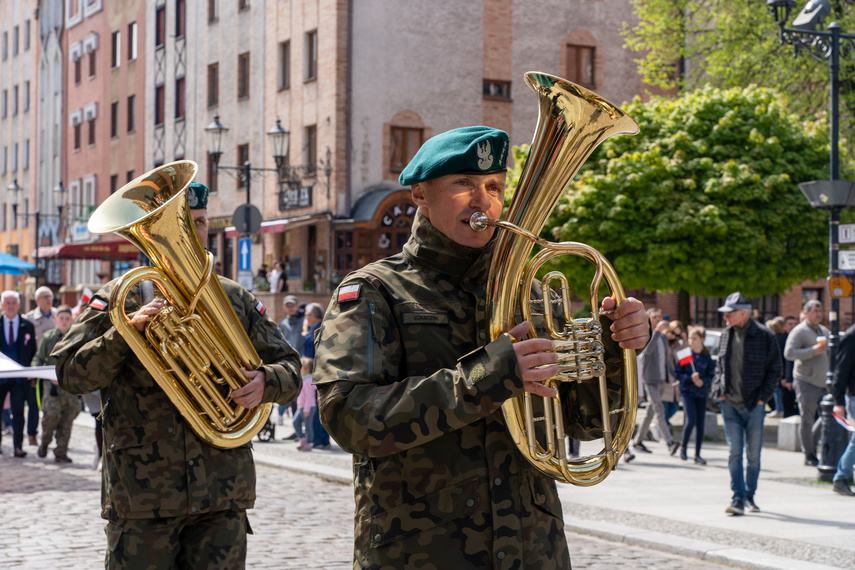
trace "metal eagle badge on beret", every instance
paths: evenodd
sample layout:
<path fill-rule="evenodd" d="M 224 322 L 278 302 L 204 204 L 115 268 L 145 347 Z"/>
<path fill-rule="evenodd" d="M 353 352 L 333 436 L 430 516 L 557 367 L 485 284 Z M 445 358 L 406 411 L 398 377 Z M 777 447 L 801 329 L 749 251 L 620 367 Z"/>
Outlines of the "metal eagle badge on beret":
<path fill-rule="evenodd" d="M 192 182 L 187 189 L 187 198 L 190 209 L 203 209 L 207 208 L 207 202 L 209 191 L 207 186 L 198 182 Z"/>

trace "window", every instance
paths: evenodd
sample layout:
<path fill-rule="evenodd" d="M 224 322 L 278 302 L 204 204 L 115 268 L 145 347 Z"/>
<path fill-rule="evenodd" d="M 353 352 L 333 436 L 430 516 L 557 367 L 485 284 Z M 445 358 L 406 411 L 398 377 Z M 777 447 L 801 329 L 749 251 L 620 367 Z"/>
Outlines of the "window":
<path fill-rule="evenodd" d="M 137 59 L 137 41 L 138 27 L 136 22 L 133 22 L 128 25 L 128 59 L 129 61 Z"/>
<path fill-rule="evenodd" d="M 8 100 L 8 90 L 4 89 L 2 93 L 2 105 L 0 105 L 0 118 L 6 118 L 7 114 Z"/>
<path fill-rule="evenodd" d="M 423 143 L 423 129 L 417 128 L 391 127 L 391 157 L 390 170 L 394 172 L 399 172 L 403 170 L 412 159 Z"/>
<path fill-rule="evenodd" d="M 94 146 L 96 138 L 95 136 L 96 126 L 96 119 L 93 118 L 88 121 L 89 124 L 88 143 L 90 146 Z"/>
<path fill-rule="evenodd" d="M 132 133 L 135 129 L 135 95 L 129 95 L 127 102 L 127 131 Z"/>
<path fill-rule="evenodd" d="M 595 65 L 595 47 L 567 44 L 567 79 L 583 86 L 591 87 L 595 86 L 595 77 L 594 73 Z"/>
<path fill-rule="evenodd" d="M 185 0 L 176 0 L 175 9 L 176 7 L 175 24 L 175 33 L 176 37 L 182 37 L 185 33 L 186 11 L 186 7 Z"/>
<path fill-rule="evenodd" d="M 19 86 L 15 85 L 13 87 L 12 110 L 13 116 L 18 114 L 19 90 Z"/>
<path fill-rule="evenodd" d="M 135 171 L 133 170 L 128 170 L 126 176 L 126 182 L 131 182 L 135 177 Z"/>
<path fill-rule="evenodd" d="M 183 119 L 185 115 L 185 77 L 176 79 L 175 104 L 175 119 Z"/>
<path fill-rule="evenodd" d="M 238 6 L 238 11 L 248 10 L 249 6 L 249 0 L 238 0 L 237 4 Z"/>
<path fill-rule="evenodd" d="M 290 86 L 290 41 L 286 41 L 279 44 L 278 55 L 279 60 L 277 68 L 278 72 L 278 76 L 277 78 L 279 90 L 288 89 Z"/>
<path fill-rule="evenodd" d="M 244 99 L 249 97 L 250 62 L 250 55 L 248 52 L 239 55 L 238 68 L 238 94 L 237 92 L 238 99 Z"/>
<path fill-rule="evenodd" d="M 24 26 L 24 51 L 28 51 L 30 48 L 30 20 L 26 20 Z"/>
<path fill-rule="evenodd" d="M 75 84 L 79 85 L 81 81 L 81 77 L 82 73 L 81 69 L 82 65 L 80 58 L 74 61 L 74 78 Z"/>
<path fill-rule="evenodd" d="M 484 80 L 483 85 L 483 95 L 485 99 L 506 100 L 511 100 L 511 81 Z"/>
<path fill-rule="evenodd" d="M 94 78 L 96 74 L 96 51 L 94 50 L 89 53 L 89 77 Z"/>
<path fill-rule="evenodd" d="M 118 189 L 118 176 L 119 175 L 115 174 L 110 176 L 110 193 L 111 195 L 115 193 Z"/>
<path fill-rule="evenodd" d="M 0 230 L 5 231 L 7 230 L 7 205 L 4 203 L 2 207 L 2 219 L 0 219 Z"/>
<path fill-rule="evenodd" d="M 12 150 L 11 171 L 13 172 L 17 172 L 18 156 L 18 144 L 17 142 L 13 144 Z"/>
<path fill-rule="evenodd" d="M 25 112 L 29 110 L 30 88 L 30 82 L 28 79 L 24 84 L 23 105 L 23 109 Z"/>
<path fill-rule="evenodd" d="M 305 80 L 307 81 L 315 79 L 317 74 L 317 30 L 306 32 L 305 39 L 305 63 Z"/>
<path fill-rule="evenodd" d="M 13 26 L 12 47 L 12 55 L 14 56 L 18 55 L 19 49 L 19 26 Z"/>
<path fill-rule="evenodd" d="M 315 174 L 315 170 L 317 159 L 317 153 L 316 126 L 312 125 L 306 127 L 304 131 L 305 149 L 305 172 L 307 176 L 311 176 Z"/>
<path fill-rule="evenodd" d="M 24 148 L 22 160 L 22 169 L 26 171 L 29 167 L 29 162 L 30 140 L 25 138 L 24 144 Z"/>
<path fill-rule="evenodd" d="M 165 13 L 165 6 L 161 6 L 156 9 L 155 24 L 155 47 L 158 48 L 165 46 L 165 30 L 166 26 Z"/>
<path fill-rule="evenodd" d="M 2 35 L 2 59 L 3 61 L 7 60 L 8 56 L 8 32 L 4 31 Z"/>
<path fill-rule="evenodd" d="M 237 146 L 237 164 L 240 166 L 244 164 L 249 161 L 249 144 L 245 144 Z M 245 174 L 243 170 L 241 170 L 237 180 L 238 184 L 237 188 L 242 189 L 246 188 L 247 182 L 245 178 Z"/>
<path fill-rule="evenodd" d="M 110 135 L 112 139 L 118 136 L 118 124 L 119 104 L 120 103 L 116 102 L 111 103 L 110 126 Z"/>
<path fill-rule="evenodd" d="M 0 160 L 0 174 L 5 175 L 7 172 L 7 147 L 3 145 L 2 152 L 2 160 Z"/>
<path fill-rule="evenodd" d="M 73 126 L 74 150 L 81 150 L 81 129 L 82 125 L 79 123 Z"/>
<path fill-rule="evenodd" d="M 18 208 L 18 204 L 11 204 L 11 229 L 13 230 L 17 229 Z"/>
<path fill-rule="evenodd" d="M 210 151 L 207 154 L 207 184 L 209 188 L 210 193 L 214 194 L 218 192 L 218 177 L 216 173 L 216 169 Z"/>
<path fill-rule="evenodd" d="M 212 22 L 217 21 L 218 17 L 217 4 L 218 0 L 208 0 L 208 6 L 207 10 L 208 22 Z"/>
<path fill-rule="evenodd" d="M 208 107 L 212 107 L 218 105 L 219 94 L 218 93 L 218 63 L 213 63 L 208 66 L 207 81 L 207 101 Z"/>
<path fill-rule="evenodd" d="M 120 31 L 116 31 L 112 33 L 111 44 L 111 68 L 117 68 L 120 66 L 121 56 L 121 36 Z"/>
<path fill-rule="evenodd" d="M 164 86 L 161 85 L 155 88 L 155 126 L 164 124 L 164 107 L 165 103 L 164 96 Z"/>

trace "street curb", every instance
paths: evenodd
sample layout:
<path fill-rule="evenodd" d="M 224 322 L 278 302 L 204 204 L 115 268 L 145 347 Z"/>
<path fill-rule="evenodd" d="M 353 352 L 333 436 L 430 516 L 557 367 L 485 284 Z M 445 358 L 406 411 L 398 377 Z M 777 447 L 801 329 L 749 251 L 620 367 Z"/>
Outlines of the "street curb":
<path fill-rule="evenodd" d="M 646 548 L 752 570 L 835 570 L 837 567 L 770 555 L 765 553 L 721 545 L 716 543 L 616 524 L 565 516 L 565 531 L 592 536 L 613 542 L 618 542 Z"/>

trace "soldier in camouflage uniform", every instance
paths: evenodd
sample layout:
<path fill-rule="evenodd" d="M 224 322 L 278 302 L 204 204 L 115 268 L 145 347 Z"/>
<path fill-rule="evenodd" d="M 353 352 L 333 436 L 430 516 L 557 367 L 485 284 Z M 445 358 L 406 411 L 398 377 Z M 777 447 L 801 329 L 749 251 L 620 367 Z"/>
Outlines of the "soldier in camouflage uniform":
<path fill-rule="evenodd" d="M 492 253 L 492 231 L 474 232 L 467 222 L 476 210 L 498 219 L 502 208 L 508 140 L 507 133 L 482 126 L 448 131 L 426 142 L 400 176 L 401 185 L 412 185 L 413 201 L 419 207 L 409 240 L 401 254 L 371 264 L 350 274 L 335 292 L 317 338 L 314 383 L 318 385 L 320 411 L 325 426 L 342 448 L 354 454 L 354 479 L 356 506 L 354 568 L 450 568 L 565 569 L 571 567 L 555 481 L 541 474 L 520 455 L 513 444 L 500 409 L 504 401 L 527 392 L 550 396 L 555 392 L 539 383 L 557 373 L 551 341 L 544 339 L 513 340 L 524 337 L 530 325 L 523 323 L 489 343 L 484 291 Z M 617 310 L 613 337 L 625 348 L 642 348 L 650 335 L 641 302 L 628 298 Z M 603 305 L 614 308 L 611 297 Z"/>
<path fill-rule="evenodd" d="M 55 462 L 60 463 L 69 463 L 73 461 L 67 455 L 69 442 L 72 430 L 73 421 L 81 411 L 81 402 L 79 396 L 73 395 L 58 387 L 57 383 L 54 379 L 43 399 L 42 436 L 42 442 L 37 451 L 38 457 L 46 457 L 48 449 L 55 432 L 56 436 L 56 446 L 54 450 Z M 60 305 L 53 316 L 56 326 L 44 333 L 36 354 L 32 361 L 31 366 L 55 365 L 57 360 L 50 355 L 59 340 L 69 329 L 73 320 L 71 307 L 67 305 Z"/>
<path fill-rule="evenodd" d="M 232 449 L 220 449 L 203 442 L 191 429 L 112 324 L 106 309 L 116 280 L 100 288 L 55 349 L 60 387 L 79 395 L 101 389 L 104 447 L 102 493 L 102 516 L 108 520 L 106 568 L 243 568 L 246 555 L 246 533 L 252 533 L 245 513 L 255 502 L 255 474 L 251 443 Z M 254 296 L 233 281 L 220 277 L 223 288 L 264 365 L 245 373 L 250 382 L 231 394 L 234 402 L 251 409 L 266 401 L 287 404 L 299 394 L 301 383 L 299 358 Z M 200 242 L 207 245 L 206 186 L 194 182 L 187 191 L 191 214 Z M 125 310 L 141 333 L 149 318 L 164 306 L 161 298 L 144 304 L 139 285 L 129 293 Z"/>

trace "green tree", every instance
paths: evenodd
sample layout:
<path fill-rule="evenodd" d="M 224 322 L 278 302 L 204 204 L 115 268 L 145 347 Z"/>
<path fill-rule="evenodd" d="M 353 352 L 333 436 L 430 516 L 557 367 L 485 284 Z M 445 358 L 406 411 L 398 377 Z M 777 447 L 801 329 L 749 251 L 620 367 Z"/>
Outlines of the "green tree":
<path fill-rule="evenodd" d="M 704 296 L 723 296 L 737 289 L 750 296 L 781 292 L 805 279 L 825 276 L 827 269 L 827 216 L 809 205 L 796 184 L 828 177 L 828 135 L 825 123 L 803 122 L 786 112 L 775 91 L 754 87 L 725 90 L 708 87 L 675 100 L 656 99 L 643 104 L 637 99 L 624 109 L 640 124 L 640 135 L 612 137 L 596 150 L 560 201 L 541 235 L 554 241 L 580 241 L 596 248 L 612 261 L 625 287 L 662 291 L 685 291 Z M 578 262 L 562 259 L 552 266 L 572 275 Z M 570 283 L 578 295 L 585 290 L 586 280 Z"/>
<path fill-rule="evenodd" d="M 637 61 L 642 78 L 651 85 L 667 89 L 677 87 L 684 93 L 709 84 L 722 88 L 739 87 L 752 84 L 773 88 L 785 94 L 793 112 L 804 117 L 827 116 L 829 107 L 829 65 L 827 60 L 817 61 L 803 50 L 794 58 L 792 46 L 780 44 L 777 26 L 763 0 L 740 1 L 724 0 L 633 0 L 633 8 L 639 22 L 633 26 L 625 24 L 623 32 L 627 46 L 639 54 Z M 841 132 L 851 130 L 855 124 L 855 59 L 844 55 L 841 59 L 840 77 L 841 81 Z M 855 10 L 851 10 L 851 0 L 832 0 L 832 14 L 824 23 L 838 22 L 844 32 L 855 32 Z M 806 2 L 800 0 L 790 18 L 789 25 Z"/>

